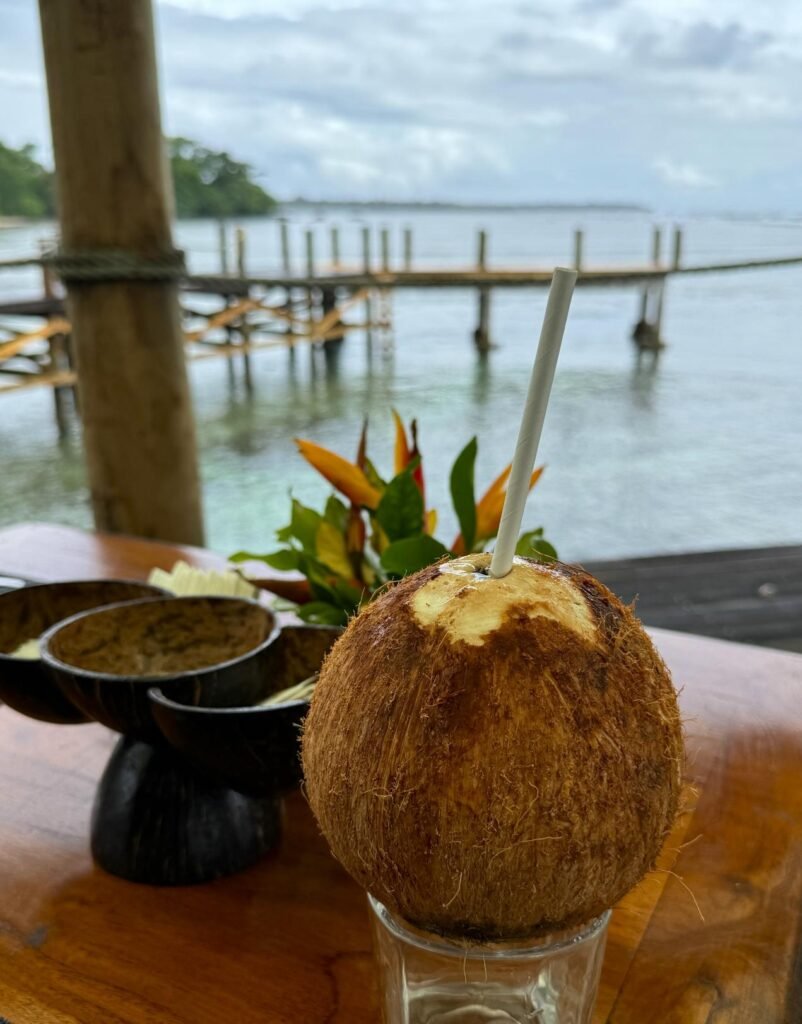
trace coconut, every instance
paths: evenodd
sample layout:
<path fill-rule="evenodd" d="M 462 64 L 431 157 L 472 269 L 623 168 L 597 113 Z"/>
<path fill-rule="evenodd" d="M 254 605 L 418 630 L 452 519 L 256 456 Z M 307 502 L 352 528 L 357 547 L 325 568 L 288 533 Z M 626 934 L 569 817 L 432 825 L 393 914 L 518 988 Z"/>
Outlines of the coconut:
<path fill-rule="evenodd" d="M 421 929 L 484 941 L 535 936 L 587 921 L 618 902 L 652 867 L 677 811 L 683 745 L 676 696 L 668 671 L 637 618 L 603 584 L 578 567 L 516 558 L 511 573 L 499 580 L 488 575 L 490 555 L 474 555 L 429 567 L 395 585 L 358 613 L 326 658 L 302 735 L 307 797 L 336 858 L 362 886 L 391 910 Z"/>

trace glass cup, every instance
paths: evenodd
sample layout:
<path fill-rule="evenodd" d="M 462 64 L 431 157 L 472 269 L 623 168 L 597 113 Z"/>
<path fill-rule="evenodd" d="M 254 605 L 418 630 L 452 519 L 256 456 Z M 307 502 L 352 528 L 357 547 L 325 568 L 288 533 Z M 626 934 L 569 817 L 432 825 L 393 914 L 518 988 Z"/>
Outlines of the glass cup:
<path fill-rule="evenodd" d="M 384 1024 L 589 1024 L 596 997 L 609 919 L 609 911 L 584 925 L 531 940 L 483 945 L 462 944 L 417 930 L 390 913 L 383 905 L 369 895 L 375 949 L 380 969 L 380 986 Z"/>

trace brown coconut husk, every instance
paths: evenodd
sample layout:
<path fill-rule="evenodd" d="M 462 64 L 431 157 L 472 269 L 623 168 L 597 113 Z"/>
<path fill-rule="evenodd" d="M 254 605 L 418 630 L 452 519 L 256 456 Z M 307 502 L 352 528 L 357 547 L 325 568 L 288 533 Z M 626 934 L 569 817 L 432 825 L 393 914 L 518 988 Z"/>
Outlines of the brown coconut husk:
<path fill-rule="evenodd" d="M 593 577 L 574 566 L 531 563 L 531 572 L 560 574 L 585 597 L 596 627 L 591 641 L 549 617 L 531 617 L 524 606 L 510 608 L 501 625 L 478 646 L 455 640 L 438 623 L 423 628 L 412 614 L 411 598 L 441 571 L 432 566 L 392 587 L 353 620 L 324 663 L 303 735 L 303 758 L 308 798 L 335 856 L 359 883 L 393 911 L 422 929 L 484 941 L 534 936 L 584 922 L 617 903 L 652 867 L 677 811 L 683 747 L 676 695 L 667 669 L 634 613 Z"/>

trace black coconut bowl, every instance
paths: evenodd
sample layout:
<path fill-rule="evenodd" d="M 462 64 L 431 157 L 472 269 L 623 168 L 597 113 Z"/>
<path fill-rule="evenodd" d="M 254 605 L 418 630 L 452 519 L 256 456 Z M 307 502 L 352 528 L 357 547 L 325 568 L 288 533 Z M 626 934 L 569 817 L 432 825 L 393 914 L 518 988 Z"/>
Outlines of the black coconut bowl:
<path fill-rule="evenodd" d="M 75 615 L 48 630 L 42 638 L 42 658 L 55 677 L 65 697 L 85 715 L 123 734 L 158 740 L 159 736 L 146 692 L 157 683 L 166 693 L 188 702 L 198 701 L 202 693 L 222 707 L 259 699 L 268 662 L 268 650 L 278 631 L 273 614 L 256 601 L 223 597 L 165 597 L 115 605 Z"/>
<path fill-rule="evenodd" d="M 86 580 L 35 585 L 0 593 L 0 699 L 16 711 L 38 720 L 64 724 L 88 722 L 91 718 L 64 696 L 47 665 L 40 659 L 26 659 L 13 656 L 12 652 L 28 640 L 40 638 L 41 634 L 62 620 L 84 611 L 115 603 L 164 595 L 164 590 L 143 583 L 119 580 Z"/>
<path fill-rule="evenodd" d="M 147 692 L 155 684 L 172 697 L 190 702 L 208 698 L 223 707 L 258 699 L 263 690 L 269 649 L 277 634 L 274 616 L 256 601 L 218 597 L 189 597 L 138 601 L 78 614 L 48 631 L 42 639 L 42 658 L 53 672 L 64 695 L 86 715 L 124 734 L 114 751 L 98 787 L 92 814 L 91 841 L 94 859 L 109 872 L 133 881 L 162 885 L 192 884 L 228 875 L 253 863 L 275 844 L 281 827 L 278 798 L 247 796 L 199 773 L 164 741 L 152 717 Z"/>
<path fill-rule="evenodd" d="M 235 707 L 221 701 L 219 693 L 209 689 L 197 690 L 190 702 L 158 686 L 150 690 L 153 715 L 160 730 L 172 747 L 206 775 L 246 794 L 261 796 L 281 794 L 297 787 L 301 780 L 299 739 L 301 724 L 308 708 L 308 700 L 292 699 L 263 706 L 261 702 L 279 692 L 303 682 L 316 675 L 327 652 L 342 631 L 338 626 L 285 626 L 267 652 L 266 668 L 257 693 L 243 691 L 241 705 Z"/>

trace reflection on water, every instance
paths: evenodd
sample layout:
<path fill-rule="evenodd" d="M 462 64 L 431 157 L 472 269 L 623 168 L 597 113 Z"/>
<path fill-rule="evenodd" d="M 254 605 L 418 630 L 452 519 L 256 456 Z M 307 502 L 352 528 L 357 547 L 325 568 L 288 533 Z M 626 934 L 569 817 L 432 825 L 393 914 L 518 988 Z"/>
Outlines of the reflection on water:
<path fill-rule="evenodd" d="M 575 299 L 543 439 L 542 456 L 549 468 L 531 500 L 527 523 L 544 524 L 564 557 L 576 558 L 710 547 L 743 546 L 802 541 L 798 504 L 802 489 L 800 373 L 800 269 L 676 279 L 668 288 L 663 331 L 669 346 L 656 361 L 647 353 L 638 364 L 630 339 L 635 301 L 631 292 L 580 290 Z M 481 491 L 511 456 L 545 299 L 543 292 L 497 292 L 493 304 L 494 351 L 480 359 L 471 345 L 476 296 L 465 291 L 399 293 L 394 299 L 394 345 L 377 330 L 368 345 L 363 331 L 353 332 L 341 345 L 274 350 L 252 357 L 253 395 L 247 394 L 239 361 L 231 361 L 232 381 L 224 360 L 201 361 L 190 368 L 201 452 L 208 541 L 220 551 L 273 546 L 272 531 L 287 519 L 289 489 L 304 501 L 322 502 L 328 489 L 297 457 L 292 437 L 308 437 L 353 457 L 363 416 L 370 416 L 370 452 L 377 465 L 389 468 L 392 458 L 391 406 L 419 420 L 430 499 L 441 510 L 441 536 L 449 541 L 456 526 L 448 508 L 448 472 L 455 456 L 474 433 L 480 437 L 476 490 Z M 28 518 L 90 524 L 78 436 L 59 444 L 48 392 L 0 397 L 0 525 Z M 685 237 L 707 253 L 715 226 L 701 225 Z M 728 255 L 745 248 L 727 237 Z"/>
<path fill-rule="evenodd" d="M 641 409 L 653 409 L 653 401 L 657 379 L 660 356 L 659 352 L 647 352 L 639 351 L 635 354 L 631 378 L 633 402 Z"/>

